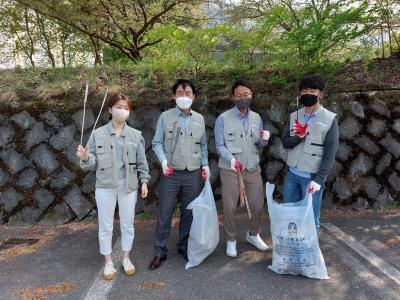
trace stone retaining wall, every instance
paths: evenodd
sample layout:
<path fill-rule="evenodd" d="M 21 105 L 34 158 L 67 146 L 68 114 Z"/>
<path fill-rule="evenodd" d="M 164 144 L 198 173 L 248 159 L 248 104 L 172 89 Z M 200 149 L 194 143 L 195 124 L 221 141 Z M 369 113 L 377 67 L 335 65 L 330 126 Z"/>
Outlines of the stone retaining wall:
<path fill-rule="evenodd" d="M 27 103 L 0 108 L 0 223 L 17 224 L 37 223 L 42 224 L 62 224 L 75 219 L 82 220 L 96 217 L 94 193 L 95 175 L 90 172 L 86 173 L 80 170 L 75 153 L 80 139 L 82 108 L 66 114 L 59 106 L 52 110 L 50 105 L 39 108 Z M 322 209 L 351 208 L 359 209 L 372 208 L 387 208 L 400 203 L 400 90 L 395 90 L 382 91 L 327 93 L 323 105 L 339 114 L 340 138 L 340 145 L 334 169 L 328 179 Z M 269 145 L 263 153 L 261 165 L 264 179 L 277 184 L 277 198 L 281 193 L 287 153 L 282 146 L 281 138 L 284 122 L 289 113 L 294 110 L 294 97 L 284 94 L 273 95 L 267 93 L 256 96 L 252 106 L 263 118 L 266 129 L 270 130 L 272 135 Z M 153 105 L 141 101 L 131 114 L 128 123 L 132 126 L 142 131 L 146 142 L 146 151 L 152 178 L 150 184 L 150 194 L 148 199 L 138 201 L 137 210 L 155 213 L 159 190 L 160 169 L 155 156 L 151 149 L 151 141 L 160 112 L 173 106 L 172 102 L 161 101 Z M 204 95 L 200 95 L 195 102 L 194 108 L 205 116 L 209 143 L 209 156 L 212 175 L 211 179 L 217 201 L 219 200 L 221 191 L 217 163 L 217 155 L 214 144 L 213 128 L 216 117 L 223 111 L 231 107 L 231 101 L 223 98 L 210 100 Z M 88 139 L 99 108 L 98 101 L 89 102 L 91 107 L 87 110 L 84 132 L 84 142 Z M 105 124 L 108 119 L 108 113 L 104 112 L 98 126 Z"/>

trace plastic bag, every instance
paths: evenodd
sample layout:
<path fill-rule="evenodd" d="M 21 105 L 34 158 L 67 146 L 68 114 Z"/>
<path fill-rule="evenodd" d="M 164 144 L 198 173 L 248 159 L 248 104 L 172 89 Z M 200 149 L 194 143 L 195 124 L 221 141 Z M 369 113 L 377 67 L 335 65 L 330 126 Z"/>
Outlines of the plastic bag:
<path fill-rule="evenodd" d="M 268 268 L 276 273 L 280 274 L 303 275 L 310 278 L 323 279 L 329 279 L 323 256 L 320 249 L 314 219 L 311 194 L 307 194 L 305 198 L 299 202 L 279 204 L 272 197 L 275 185 L 266 182 L 266 194 L 271 226 L 271 233 L 273 246 L 272 263 Z"/>
<path fill-rule="evenodd" d="M 199 265 L 200 263 L 214 251 L 218 244 L 219 240 L 219 226 L 218 217 L 213 194 L 210 182 L 206 181 L 204 188 L 199 196 L 188 205 L 186 209 L 192 209 L 193 219 L 190 230 L 187 253 L 188 255 L 188 260 L 185 269 Z"/>

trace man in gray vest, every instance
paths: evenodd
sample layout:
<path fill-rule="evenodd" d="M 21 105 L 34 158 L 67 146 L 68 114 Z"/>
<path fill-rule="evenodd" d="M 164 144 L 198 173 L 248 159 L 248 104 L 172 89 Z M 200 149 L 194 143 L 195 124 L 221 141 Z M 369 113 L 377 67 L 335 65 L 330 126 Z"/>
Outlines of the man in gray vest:
<path fill-rule="evenodd" d="M 288 169 L 284 182 L 283 200 L 285 203 L 301 201 L 308 192 L 313 194 L 313 208 L 316 228 L 319 233 L 320 225 L 320 213 L 321 201 L 324 188 L 324 183 L 334 164 L 339 141 L 338 123 L 336 114 L 326 109 L 321 105 L 320 101 L 323 95 L 324 83 L 323 79 L 317 75 L 307 75 L 301 81 L 299 85 L 299 96 L 300 103 L 305 107 L 291 114 L 284 130 L 283 139 L 283 146 L 289 149 L 287 161 Z"/>
<path fill-rule="evenodd" d="M 174 98 L 176 102 L 176 107 L 162 113 L 158 120 L 155 135 L 152 142 L 153 149 L 162 166 L 163 173 L 160 184 L 160 195 L 155 236 L 155 255 L 149 266 L 150 270 L 156 270 L 167 257 L 167 244 L 170 233 L 171 223 L 177 197 L 180 192 L 181 198 L 181 212 L 179 228 L 179 240 L 177 244 L 178 251 L 187 261 L 187 245 L 192 219 L 192 212 L 185 207 L 201 193 L 202 182 L 201 177 L 208 180 L 210 176 L 210 171 L 208 165 L 207 141 L 203 116 L 191 109 L 196 92 L 194 85 L 191 81 L 179 79 L 172 88 Z"/>
<path fill-rule="evenodd" d="M 222 198 L 223 204 L 224 226 L 227 236 L 227 242 L 226 255 L 230 257 L 237 257 L 236 242 L 236 230 L 234 216 L 239 199 L 238 168 L 242 170 L 244 185 L 251 213 L 251 217 L 249 226 L 249 230 L 246 235 L 245 239 L 261 251 L 265 251 L 269 248 L 259 236 L 263 203 L 263 187 L 259 162 L 259 150 L 266 146 L 270 136 L 269 131 L 263 129 L 263 123 L 260 116 L 249 108 L 252 97 L 252 87 L 251 83 L 245 80 L 237 80 L 232 87 L 231 92 L 231 98 L 235 106 L 231 109 L 223 113 L 217 118 L 214 130 L 216 147 L 220 156 L 219 161 L 220 175 L 222 186 Z"/>

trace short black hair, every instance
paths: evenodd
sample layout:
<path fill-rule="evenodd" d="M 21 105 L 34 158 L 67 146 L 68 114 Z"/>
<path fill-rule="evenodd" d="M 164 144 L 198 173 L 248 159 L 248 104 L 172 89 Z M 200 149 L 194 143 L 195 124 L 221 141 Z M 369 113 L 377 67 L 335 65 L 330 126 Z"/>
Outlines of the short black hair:
<path fill-rule="evenodd" d="M 179 86 L 181 86 L 185 89 L 187 86 L 191 87 L 193 94 L 196 95 L 196 89 L 192 81 L 184 79 L 178 79 L 174 85 L 173 85 L 172 89 L 174 96 Z"/>
<path fill-rule="evenodd" d="M 323 91 L 324 87 L 325 87 L 325 83 L 323 79 L 320 75 L 316 74 L 307 74 L 309 75 L 305 75 L 301 80 L 298 87 L 300 91 L 306 88 L 319 89 L 317 90 Z"/>
<path fill-rule="evenodd" d="M 231 94 L 233 97 L 235 89 L 239 86 L 243 86 L 248 88 L 249 89 L 253 92 L 253 90 L 252 83 L 250 81 L 242 79 L 237 79 L 232 86 L 231 90 Z"/>

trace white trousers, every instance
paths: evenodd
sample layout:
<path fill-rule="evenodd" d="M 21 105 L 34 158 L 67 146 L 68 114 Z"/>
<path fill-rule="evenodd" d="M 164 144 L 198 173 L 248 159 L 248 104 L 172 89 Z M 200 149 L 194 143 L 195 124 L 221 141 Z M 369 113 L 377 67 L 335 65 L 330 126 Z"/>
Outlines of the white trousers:
<path fill-rule="evenodd" d="M 98 212 L 99 235 L 100 253 L 103 255 L 110 255 L 112 251 L 112 240 L 113 228 L 114 214 L 117 201 L 118 201 L 120 223 L 122 251 L 130 251 L 132 247 L 134 236 L 134 227 L 133 227 L 135 212 L 135 207 L 137 200 L 137 190 L 126 194 L 125 185 L 125 179 L 121 179 L 119 183 L 118 189 L 96 188 L 95 194 Z"/>

